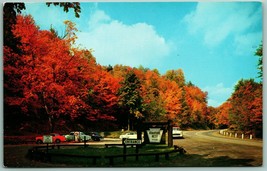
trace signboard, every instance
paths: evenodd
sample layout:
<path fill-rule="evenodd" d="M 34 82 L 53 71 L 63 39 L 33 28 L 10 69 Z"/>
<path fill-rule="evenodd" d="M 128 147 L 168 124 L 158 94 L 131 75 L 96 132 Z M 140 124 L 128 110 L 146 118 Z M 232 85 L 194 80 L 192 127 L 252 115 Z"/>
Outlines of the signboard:
<path fill-rule="evenodd" d="M 123 142 L 126 144 L 133 144 L 134 145 L 143 143 L 140 141 L 142 140 L 137 139 L 127 139 Z"/>
<path fill-rule="evenodd" d="M 164 131 L 159 128 L 149 128 L 149 130 L 147 130 L 147 133 L 149 140 L 150 143 L 160 143 L 161 141 L 161 139 L 163 132 Z"/>
<path fill-rule="evenodd" d="M 48 143 L 46 144 L 51 143 L 53 142 L 52 137 L 51 135 L 44 135 L 43 138 L 43 143 Z"/>

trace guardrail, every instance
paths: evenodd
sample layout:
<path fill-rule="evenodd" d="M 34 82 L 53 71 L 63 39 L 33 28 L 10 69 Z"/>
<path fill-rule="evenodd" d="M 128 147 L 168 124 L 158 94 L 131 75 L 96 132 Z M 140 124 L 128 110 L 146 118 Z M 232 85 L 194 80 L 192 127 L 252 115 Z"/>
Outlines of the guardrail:
<path fill-rule="evenodd" d="M 221 130 L 220 129 L 219 134 L 230 137 L 244 139 L 253 139 L 253 135 L 251 134 L 247 134 L 241 133 L 233 132 L 226 130 Z"/>

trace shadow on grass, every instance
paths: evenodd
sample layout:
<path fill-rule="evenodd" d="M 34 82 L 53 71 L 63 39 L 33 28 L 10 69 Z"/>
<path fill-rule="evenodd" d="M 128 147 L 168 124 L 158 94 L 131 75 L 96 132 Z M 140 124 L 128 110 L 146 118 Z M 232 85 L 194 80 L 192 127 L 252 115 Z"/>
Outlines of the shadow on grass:
<path fill-rule="evenodd" d="M 209 157 L 208 155 L 206 155 L 188 154 L 187 155 L 181 156 L 177 156 L 177 158 L 176 159 L 172 159 L 171 164 L 168 165 L 171 166 L 176 166 L 195 167 L 231 167 L 236 166 L 234 167 L 243 166 L 255 166 L 253 165 L 252 165 L 253 159 L 245 159 L 247 158 L 239 159 L 229 158 L 231 157 L 227 156 Z"/>
<path fill-rule="evenodd" d="M 207 156 L 192 154 L 186 155 L 176 154 L 170 156 L 169 160 L 165 160 L 164 156 L 160 156 L 160 160 L 156 162 L 154 156 L 139 157 L 138 161 L 135 160 L 135 157 L 127 157 L 127 160 L 125 161 L 121 158 L 114 159 L 114 165 L 109 165 L 109 161 L 103 158 L 97 161 L 96 165 L 92 165 L 91 161 L 79 159 L 69 158 L 62 158 L 54 160 L 49 164 L 63 164 L 67 167 L 104 167 L 242 167 L 253 166 L 251 163 L 255 160 L 249 159 L 234 159 L 227 156 L 222 156 L 210 158 L 207 158 Z"/>

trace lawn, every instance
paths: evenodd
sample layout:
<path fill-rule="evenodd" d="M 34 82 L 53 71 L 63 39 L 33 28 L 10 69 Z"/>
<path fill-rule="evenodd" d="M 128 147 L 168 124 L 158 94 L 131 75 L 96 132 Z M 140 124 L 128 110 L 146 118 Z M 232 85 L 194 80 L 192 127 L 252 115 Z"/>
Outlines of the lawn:
<path fill-rule="evenodd" d="M 125 163 L 122 158 L 115 158 L 113 167 L 202 167 L 235 166 L 250 166 L 246 164 L 252 161 L 248 159 L 234 159 L 227 156 L 219 156 L 210 158 L 206 156 L 208 155 L 188 154 L 182 155 L 178 153 L 172 153 L 167 161 L 164 156 L 160 156 L 159 162 L 155 162 L 155 156 L 145 156 L 139 157 L 139 161 L 135 161 L 135 157 L 128 157 Z M 97 161 L 96 165 L 93 165 L 91 159 L 74 158 L 54 157 L 51 162 L 43 162 L 32 160 L 26 158 L 27 151 L 32 147 L 28 146 L 8 146 L 4 145 L 4 166 L 10 168 L 38 168 L 59 167 L 61 168 L 70 167 L 74 168 L 79 167 L 110 167 L 108 159 L 102 158 Z M 121 147 L 104 148 L 103 146 L 92 146 L 84 148 L 82 147 L 76 148 L 64 148 L 51 150 L 48 152 L 53 153 L 77 154 L 86 155 L 96 155 L 107 156 L 111 155 L 122 154 L 123 150 Z M 163 145 L 157 146 L 148 145 L 139 150 L 139 153 L 154 153 L 158 152 L 169 151 L 173 149 Z M 135 148 L 127 148 L 127 154 L 135 153 Z"/>
<path fill-rule="evenodd" d="M 50 163 L 61 164 L 66 164 L 74 166 L 75 165 L 83 167 L 109 167 L 109 160 L 104 156 L 117 155 L 123 155 L 123 147 L 112 147 L 106 148 L 103 146 L 92 146 L 84 148 L 85 147 L 71 148 L 67 148 L 69 147 L 58 149 L 50 150 L 49 153 L 56 153 L 76 155 L 95 155 L 102 156 L 102 158 L 97 160 L 96 165 L 92 165 L 92 159 L 81 158 L 75 157 L 63 157 L 53 156 Z M 131 157 L 127 157 L 127 161 L 123 161 L 122 157 L 114 159 L 114 166 L 119 167 L 139 167 L 156 166 L 160 166 L 165 165 L 166 167 L 166 162 L 168 162 L 163 155 L 159 157 L 159 162 L 155 162 L 155 155 L 151 156 L 140 156 L 138 161 L 135 160 L 135 156 Z M 165 145 L 147 145 L 139 149 L 139 153 L 151 153 L 168 152 L 173 150 L 173 148 L 170 148 Z M 126 147 L 127 154 L 135 154 L 135 147 Z M 179 153 L 175 153 L 170 155 L 171 159 L 172 158 L 178 157 Z"/>

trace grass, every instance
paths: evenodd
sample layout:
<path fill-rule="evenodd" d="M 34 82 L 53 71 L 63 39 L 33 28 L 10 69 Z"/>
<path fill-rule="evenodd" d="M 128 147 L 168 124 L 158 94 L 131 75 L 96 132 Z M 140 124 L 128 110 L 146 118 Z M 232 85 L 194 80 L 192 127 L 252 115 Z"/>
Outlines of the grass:
<path fill-rule="evenodd" d="M 153 156 L 139 157 L 139 161 L 135 161 L 135 157 L 129 157 L 125 163 L 122 158 L 115 158 L 113 167 L 214 167 L 225 166 L 229 167 L 238 166 L 253 166 L 249 163 L 253 162 L 253 160 L 244 158 L 242 159 L 231 158 L 227 156 L 218 156 L 210 158 L 206 155 L 190 154 L 181 155 L 178 153 L 171 153 L 169 160 L 165 160 L 164 156 L 160 156 L 159 162 L 155 162 L 155 157 Z M 25 157 L 30 146 L 4 146 L 4 167 L 13 168 L 37 168 L 58 167 L 62 168 L 69 167 L 110 167 L 108 159 L 101 158 L 100 160 L 97 160 L 97 164 L 93 165 L 91 159 L 74 158 L 66 157 L 54 157 L 51 162 L 41 162 L 33 160 L 30 160 Z M 106 156 L 111 155 L 122 154 L 123 149 L 118 147 L 105 148 L 102 146 L 93 146 L 85 148 L 81 147 L 77 148 L 72 148 L 68 147 L 59 149 L 50 150 L 50 153 L 80 154 L 87 155 L 97 155 Z M 167 151 L 172 150 L 172 148 L 169 148 L 165 145 L 148 145 L 140 149 L 139 153 L 151 153 Z M 127 154 L 133 153 L 135 152 L 135 148 L 127 148 Z"/>
<path fill-rule="evenodd" d="M 90 146 L 92 147 L 82 148 L 84 147 L 75 148 L 55 149 L 50 151 L 50 153 L 70 154 L 89 155 L 98 155 L 102 156 L 102 158 L 97 160 L 97 165 L 92 165 L 92 159 L 88 159 L 72 157 L 52 157 L 52 163 L 62 163 L 71 165 L 75 165 L 83 167 L 87 167 L 96 166 L 105 167 L 109 166 L 109 160 L 104 158 L 104 156 L 116 155 L 120 155 L 123 154 L 123 148 L 121 147 L 115 147 L 105 148 L 102 146 Z M 114 166 L 123 167 L 134 167 L 134 166 L 138 167 L 151 166 L 151 163 L 154 167 L 160 163 L 155 163 L 155 156 L 144 156 L 140 157 L 139 156 L 139 161 L 135 161 L 135 157 L 127 157 L 127 161 L 125 162 L 124 163 L 123 158 L 115 158 L 114 161 Z M 165 145 L 147 145 L 139 149 L 139 153 L 151 153 L 164 152 L 173 150 L 173 148 L 170 148 Z M 135 152 L 135 147 L 128 147 L 126 151 L 127 151 L 127 154 L 134 154 Z M 164 156 L 160 156 L 160 162 L 166 162 Z M 177 152 L 176 155 L 178 154 Z"/>

